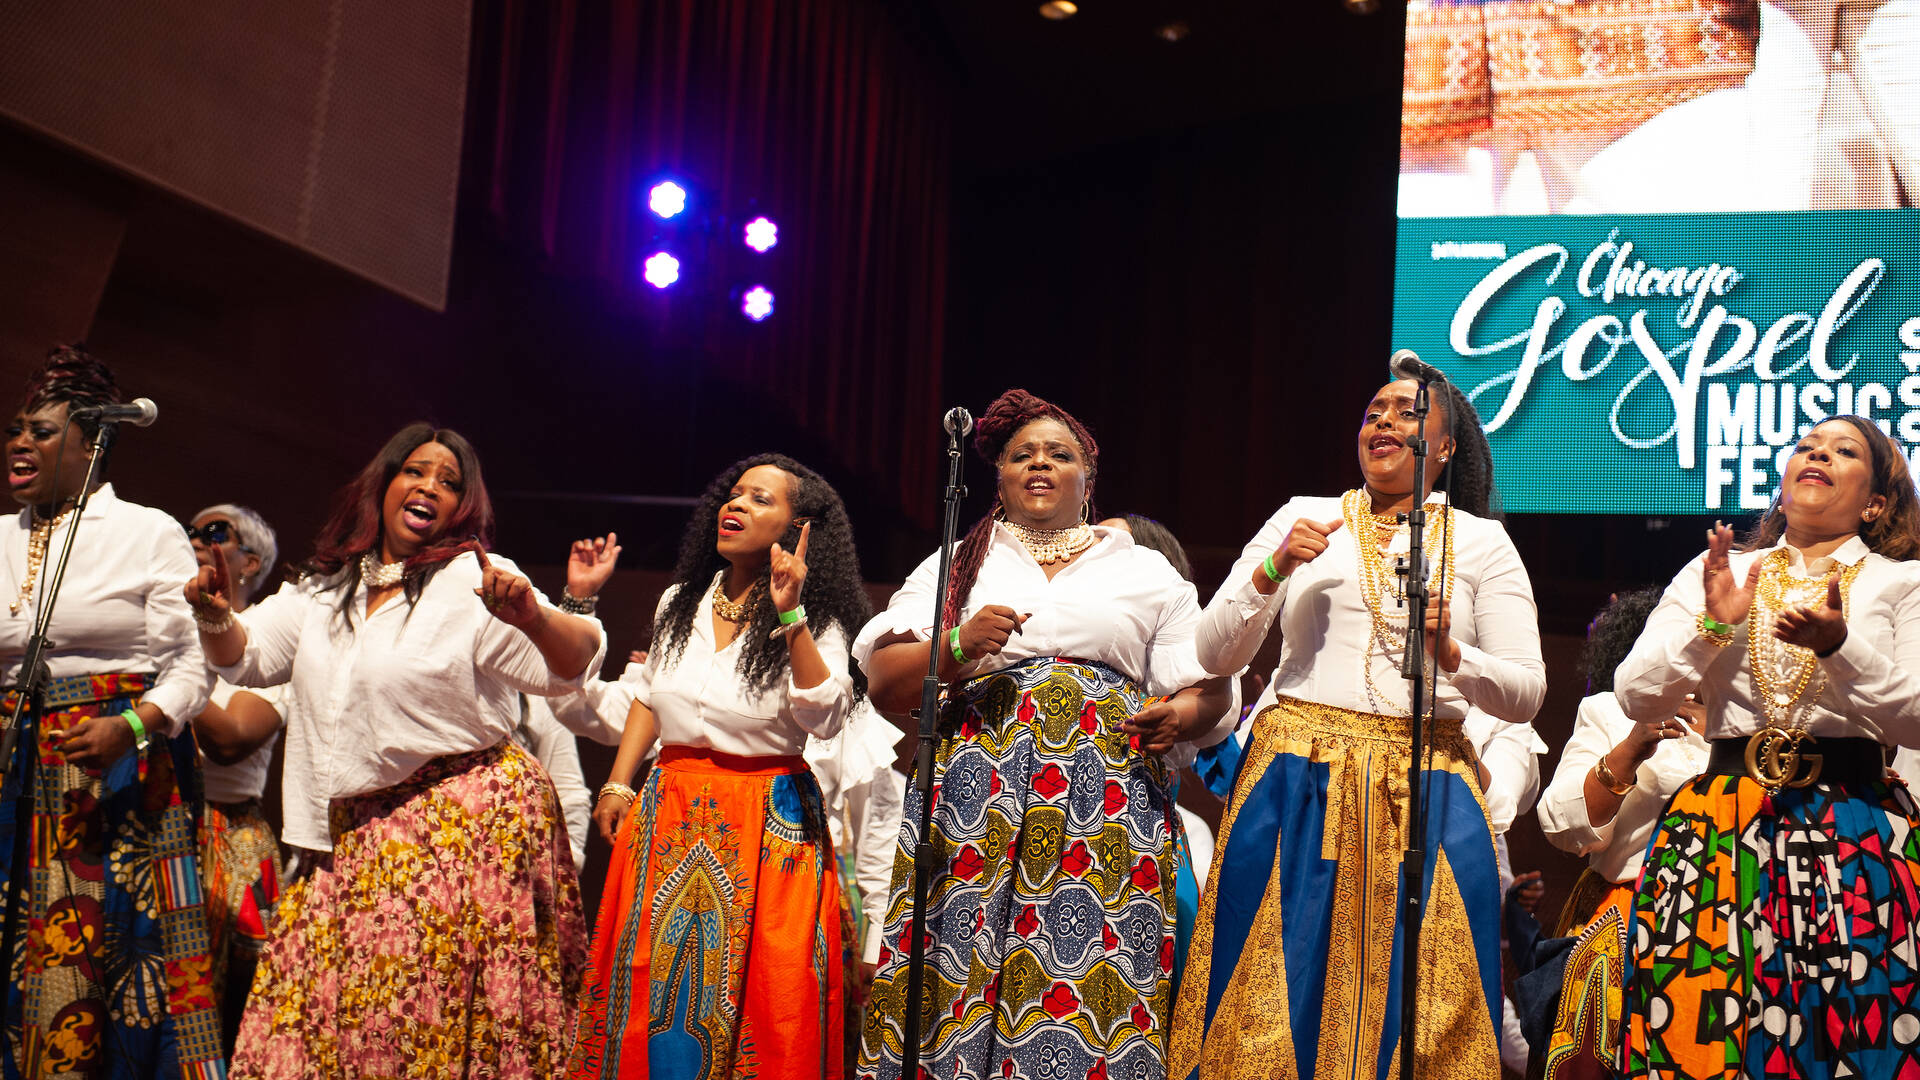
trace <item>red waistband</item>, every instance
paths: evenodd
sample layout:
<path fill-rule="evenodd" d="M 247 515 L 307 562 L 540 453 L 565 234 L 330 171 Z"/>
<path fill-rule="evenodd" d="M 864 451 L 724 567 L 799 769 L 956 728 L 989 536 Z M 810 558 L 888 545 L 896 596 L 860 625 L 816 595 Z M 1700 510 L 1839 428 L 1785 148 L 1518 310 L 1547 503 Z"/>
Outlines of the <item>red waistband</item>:
<path fill-rule="evenodd" d="M 678 771 L 701 772 L 720 772 L 741 775 L 780 775 L 811 771 L 803 756 L 746 756 L 727 754 L 707 748 L 673 745 L 661 748 L 658 760 L 659 767 Z"/>

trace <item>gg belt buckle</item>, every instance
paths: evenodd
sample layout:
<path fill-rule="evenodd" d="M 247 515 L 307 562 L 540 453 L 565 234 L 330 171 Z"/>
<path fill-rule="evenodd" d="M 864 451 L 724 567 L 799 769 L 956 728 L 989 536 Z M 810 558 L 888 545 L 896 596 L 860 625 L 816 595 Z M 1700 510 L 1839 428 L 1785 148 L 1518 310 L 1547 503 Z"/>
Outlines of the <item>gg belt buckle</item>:
<path fill-rule="evenodd" d="M 1799 746 L 1809 736 L 1800 729 L 1787 730 L 1768 728 L 1756 733 L 1748 742 L 1745 753 L 1745 763 L 1748 775 L 1770 792 L 1778 792 L 1782 787 L 1799 788 L 1807 787 L 1816 781 L 1822 769 L 1822 756 L 1817 754 L 1803 754 Z M 1807 775 L 1797 777 L 1805 764 Z"/>

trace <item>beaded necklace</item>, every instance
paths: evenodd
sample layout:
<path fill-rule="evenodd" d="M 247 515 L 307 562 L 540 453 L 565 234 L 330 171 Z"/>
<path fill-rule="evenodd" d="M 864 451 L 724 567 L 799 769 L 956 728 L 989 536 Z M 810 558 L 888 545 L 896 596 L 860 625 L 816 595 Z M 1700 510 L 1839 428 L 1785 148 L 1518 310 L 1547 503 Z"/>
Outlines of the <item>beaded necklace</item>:
<path fill-rule="evenodd" d="M 1083 521 L 1064 529 L 1046 530 L 1029 527 L 1002 517 L 1001 523 L 1020 541 L 1037 563 L 1044 565 L 1068 561 L 1089 548 L 1095 541 L 1095 535 L 1090 525 Z"/>
<path fill-rule="evenodd" d="M 1771 631 L 1782 611 L 1791 606 L 1824 602 L 1829 581 L 1824 577 L 1801 577 L 1790 572 L 1789 550 L 1783 546 L 1765 556 L 1748 614 L 1748 657 L 1754 699 L 1767 725 L 1750 739 L 1746 753 L 1749 775 L 1771 791 L 1810 784 L 1818 777 L 1817 765 L 1804 779 L 1795 779 L 1801 761 L 1800 744 L 1811 736 L 1799 722 L 1805 710 L 1827 688 L 1826 672 L 1811 649 L 1778 640 Z M 1863 558 L 1841 572 L 1839 580 L 1843 614 L 1849 609 L 1851 586 L 1867 562 Z"/>
<path fill-rule="evenodd" d="M 41 520 L 36 514 L 32 515 L 27 548 L 27 561 L 18 598 L 10 604 L 10 615 L 17 615 L 24 604 L 31 600 L 39 574 L 45 561 L 53 533 L 65 522 L 71 511 L 70 507 L 62 510 L 50 521 Z"/>
<path fill-rule="evenodd" d="M 1376 708 L 1392 707 L 1396 715 L 1411 715 L 1410 705 L 1396 705 L 1376 683 L 1373 671 L 1373 650 L 1377 648 L 1390 658 L 1401 656 L 1406 648 L 1406 628 L 1388 617 L 1384 611 L 1389 590 L 1397 599 L 1403 595 L 1398 576 L 1388 564 L 1382 549 L 1401 526 L 1396 515 L 1392 524 L 1371 512 L 1371 501 L 1364 489 L 1353 489 L 1342 496 L 1342 512 L 1346 527 L 1352 531 L 1358 554 L 1358 583 L 1371 618 L 1368 652 L 1362 663 L 1370 700 Z M 1451 596 L 1454 561 L 1454 532 L 1450 505 L 1442 504 L 1432 509 L 1445 544 L 1440 563 L 1443 572 L 1433 602 L 1440 602 Z M 1427 702 L 1430 718 L 1434 703 Z"/>

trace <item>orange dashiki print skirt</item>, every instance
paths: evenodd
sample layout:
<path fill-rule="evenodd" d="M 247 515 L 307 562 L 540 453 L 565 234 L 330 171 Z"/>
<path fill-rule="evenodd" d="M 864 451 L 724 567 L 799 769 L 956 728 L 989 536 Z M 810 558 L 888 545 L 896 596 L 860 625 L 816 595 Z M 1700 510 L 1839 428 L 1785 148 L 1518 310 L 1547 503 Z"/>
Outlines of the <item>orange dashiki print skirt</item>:
<path fill-rule="evenodd" d="M 595 929 L 569 1077 L 683 1080 L 752 1076 L 762 1080 L 838 1080 L 843 1074 L 844 1025 L 840 888 L 819 787 L 801 757 L 745 758 L 682 746 L 667 746 L 616 839 Z"/>

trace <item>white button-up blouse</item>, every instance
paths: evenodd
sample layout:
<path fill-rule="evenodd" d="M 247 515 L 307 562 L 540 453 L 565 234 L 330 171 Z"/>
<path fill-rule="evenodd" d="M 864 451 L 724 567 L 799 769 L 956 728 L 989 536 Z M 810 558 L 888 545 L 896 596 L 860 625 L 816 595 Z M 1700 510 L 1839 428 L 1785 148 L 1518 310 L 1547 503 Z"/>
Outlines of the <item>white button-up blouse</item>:
<path fill-rule="evenodd" d="M 1270 683 L 1274 694 L 1362 712 L 1406 714 L 1408 685 L 1400 673 L 1400 655 L 1375 644 L 1370 612 L 1358 582 L 1360 553 L 1351 530 L 1343 527 L 1329 535 L 1325 551 L 1301 566 L 1272 595 L 1260 595 L 1251 575 L 1278 548 L 1298 519 L 1327 523 L 1342 518 L 1340 498 L 1299 496 L 1282 505 L 1248 544 L 1208 606 L 1198 630 L 1198 657 L 1210 672 L 1229 673 L 1249 664 L 1277 620 L 1283 635 L 1282 653 Z M 1456 509 L 1450 630 L 1462 653 L 1458 671 L 1440 672 L 1434 716 L 1464 720 L 1469 704 L 1507 723 L 1530 723 L 1546 693 L 1536 609 L 1528 575 L 1503 526 Z M 1428 513 L 1429 559 L 1438 600 L 1438 564 L 1443 545 L 1439 513 Z M 1404 528 L 1390 541 L 1387 566 L 1408 547 Z M 1373 683 L 1388 700 L 1373 701 L 1366 678 L 1370 664 Z M 1386 611 L 1404 629 L 1406 608 Z"/>
<path fill-rule="evenodd" d="M 801 688 L 789 673 L 766 692 L 747 688 L 739 671 L 742 639 L 738 636 L 724 648 L 716 649 L 712 626 L 712 583 L 703 592 L 682 651 L 669 661 L 668 650 L 657 638 L 638 674 L 623 675 L 621 689 L 654 712 L 660 746 L 691 746 L 744 757 L 802 755 L 809 733 L 827 740 L 838 733 L 853 702 L 853 686 L 846 635 L 838 626 L 809 628 L 831 676 L 816 687 Z M 668 588 L 656 610 L 656 625 L 678 587 Z"/>
<path fill-rule="evenodd" d="M 47 662 L 53 678 L 91 674 L 157 672 L 157 679 L 142 698 L 167 716 L 167 736 L 176 735 L 204 709 L 213 684 L 183 587 L 198 572 L 193 551 L 180 524 L 163 511 L 120 500 L 109 483 L 94 491 L 81 521 L 49 634 L 54 645 Z M 24 650 L 32 631 L 39 599 L 74 523 L 70 517 L 53 533 L 33 591 L 12 615 L 0 611 L 0 659 L 6 684 L 17 684 Z M 19 599 L 27 563 L 30 510 L 0 520 L 0 600 L 9 605 Z"/>
<path fill-rule="evenodd" d="M 1886 744 L 1920 747 L 1920 561 L 1893 561 L 1873 552 L 1856 536 L 1812 567 L 1804 566 L 1798 551 L 1789 547 L 1790 573 L 1803 577 L 1824 577 L 1838 567 L 1865 562 L 1848 592 L 1847 638 L 1833 655 L 1818 661 L 1825 683 L 1819 694 L 1797 713 L 1801 726 L 1815 736 L 1874 738 Z M 1716 739 L 1751 735 L 1768 725 L 1755 706 L 1747 648 L 1752 619 L 1737 624 L 1731 645 L 1718 646 L 1701 633 L 1699 618 L 1705 607 L 1704 552 L 1691 561 L 1670 584 L 1628 657 L 1614 673 L 1615 692 L 1629 716 L 1669 716 L 1697 685 L 1706 705 L 1705 738 Z M 1782 545 L 1760 551 L 1732 553 L 1729 572 L 1742 581 L 1751 564 Z"/>
<path fill-rule="evenodd" d="M 325 802 L 392 787 L 434 758 L 486 749 L 508 738 L 520 721 L 517 691 L 547 696 L 575 690 L 597 673 L 607 648 L 603 631 L 594 658 L 578 676 L 566 680 L 553 673 L 530 637 L 490 614 L 474 592 L 483 578 L 477 558 L 469 551 L 448 561 L 428 580 L 414 604 L 397 595 L 368 615 L 366 585 L 358 584 L 348 603 L 351 626 L 341 608 L 344 575 L 314 576 L 289 584 L 238 615 L 249 641 L 236 665 L 214 669 L 235 685 L 253 687 L 291 681 L 284 776 L 287 843 L 316 850 L 331 849 L 323 810 Z M 491 563 L 510 573 L 520 573 L 510 559 L 490 554 Z"/>
<path fill-rule="evenodd" d="M 1681 738 L 1660 742 L 1654 754 L 1635 771 L 1634 783 L 1611 820 L 1596 826 L 1590 821 L 1584 780 L 1598 760 L 1631 734 L 1635 721 L 1623 711 L 1614 692 L 1605 692 L 1584 698 L 1578 708 L 1574 729 L 1538 810 L 1538 820 L 1548 840 L 1561 849 L 1586 856 L 1592 869 L 1613 883 L 1637 878 L 1649 843 L 1673 793 L 1704 770 L 1710 749 L 1700 734 L 1689 729 Z"/>

